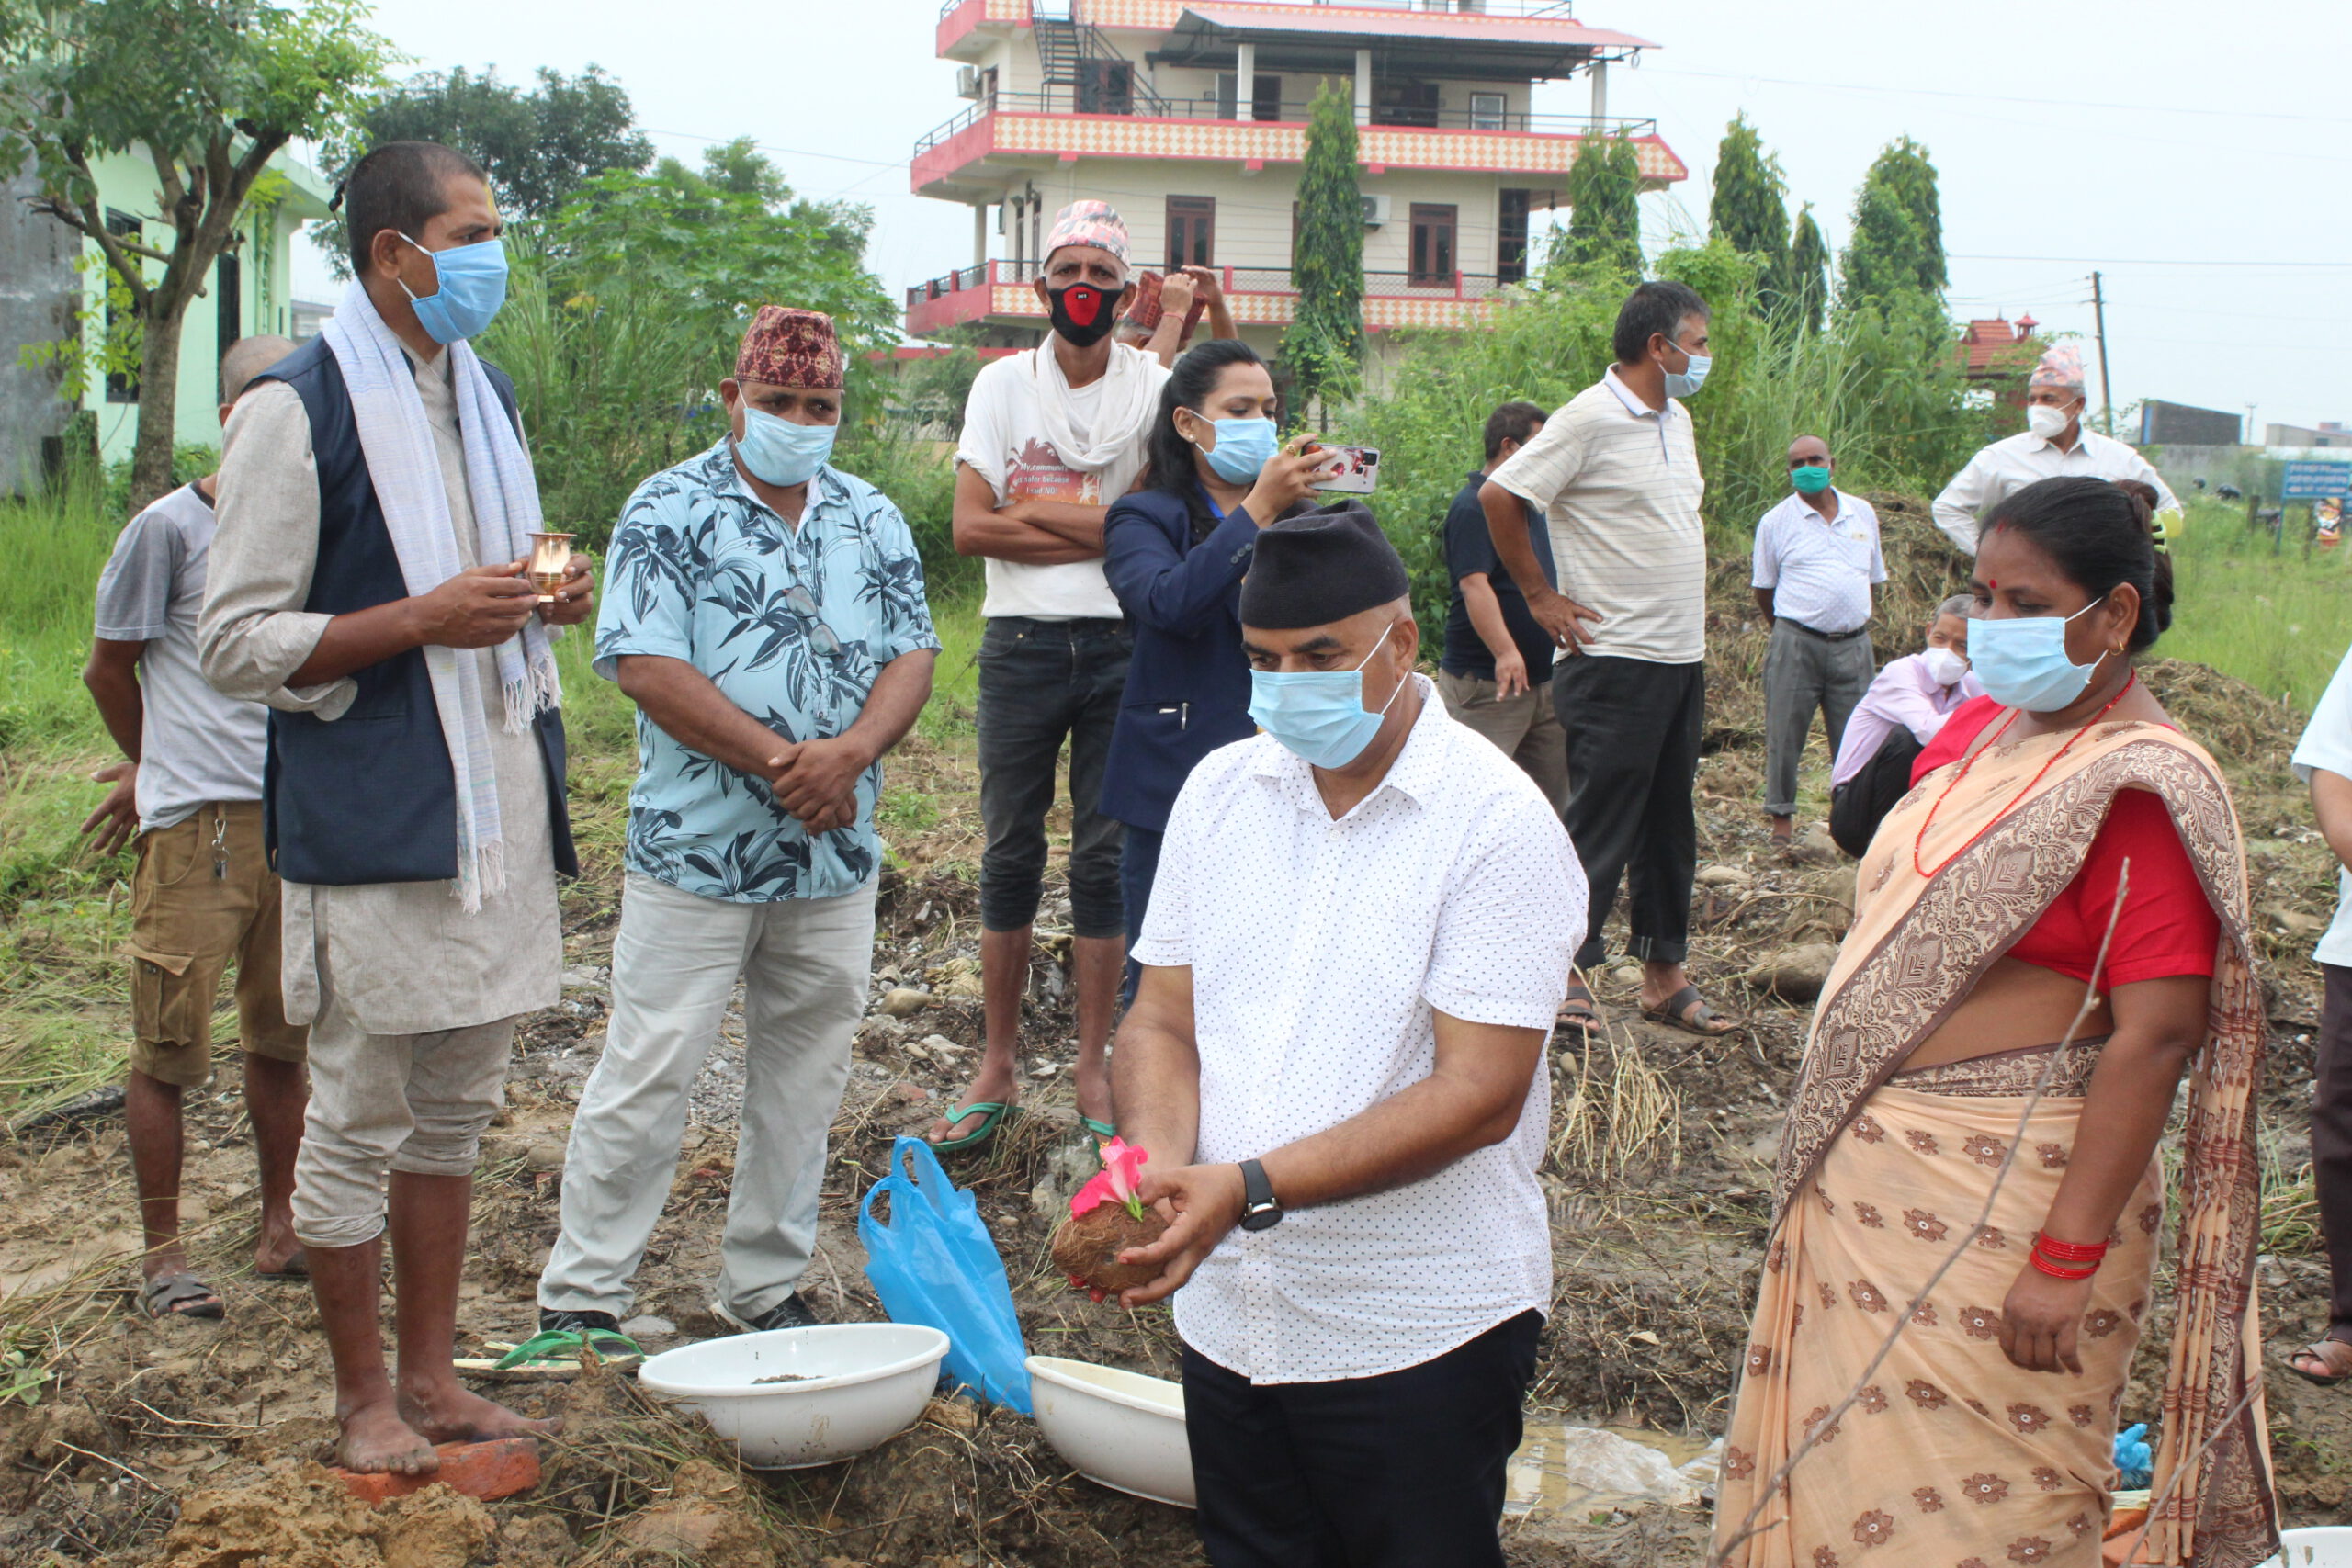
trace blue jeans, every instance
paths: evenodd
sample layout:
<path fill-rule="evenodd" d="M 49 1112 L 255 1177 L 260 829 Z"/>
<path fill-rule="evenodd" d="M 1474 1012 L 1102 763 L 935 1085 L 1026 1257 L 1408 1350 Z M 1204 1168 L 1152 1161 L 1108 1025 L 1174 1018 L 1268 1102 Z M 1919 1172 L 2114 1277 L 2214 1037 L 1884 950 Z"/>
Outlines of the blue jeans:
<path fill-rule="evenodd" d="M 1000 615 L 989 620 L 979 649 L 977 720 L 981 808 L 987 838 L 981 864 L 980 902 L 983 927 L 989 931 L 1019 931 L 1035 923 L 1047 857 L 1046 818 L 1053 805 L 1057 764 L 1065 741 L 1069 749 L 1069 782 L 1072 813 L 1068 876 L 1074 933 L 1083 939 L 1116 937 L 1125 929 L 1120 892 L 1120 823 L 1097 810 L 1102 777 L 1124 688 L 1133 641 L 1123 622 L 1104 619 L 1050 621 Z"/>
<path fill-rule="evenodd" d="M 1132 1005 L 1139 981 L 1141 965 L 1132 956 L 1133 948 L 1141 939 L 1165 831 L 1129 825 L 1125 827 L 1120 874 L 1130 955 L 1126 961 L 1122 991 L 1122 1005 Z"/>

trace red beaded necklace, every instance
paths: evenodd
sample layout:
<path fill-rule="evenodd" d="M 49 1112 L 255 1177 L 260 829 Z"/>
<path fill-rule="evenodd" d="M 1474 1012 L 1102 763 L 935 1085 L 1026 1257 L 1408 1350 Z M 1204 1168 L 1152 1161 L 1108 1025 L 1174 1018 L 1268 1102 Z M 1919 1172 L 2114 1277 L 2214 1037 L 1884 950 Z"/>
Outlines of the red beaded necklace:
<path fill-rule="evenodd" d="M 1937 796 L 1915 838 L 1913 859 L 1915 872 L 1925 880 L 1939 874 L 1977 842 L 1997 821 L 2027 796 L 2047 773 L 2090 728 L 2102 721 L 2136 684 L 2137 675 L 2134 670 L 2117 694 L 2071 735 L 2033 777 L 1975 833 L 1929 873 L 1921 863 L 1924 838 L 1947 797 L 1968 775 L 1977 759 L 1995 748 L 2023 710 L 2013 710 L 1994 735 L 1963 760 L 1958 772 Z"/>

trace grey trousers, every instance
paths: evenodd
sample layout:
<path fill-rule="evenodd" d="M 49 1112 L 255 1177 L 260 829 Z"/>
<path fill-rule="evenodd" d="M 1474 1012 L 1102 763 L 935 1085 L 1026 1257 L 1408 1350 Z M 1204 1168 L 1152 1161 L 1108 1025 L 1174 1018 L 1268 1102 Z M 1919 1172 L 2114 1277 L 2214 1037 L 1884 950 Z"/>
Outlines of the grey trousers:
<path fill-rule="evenodd" d="M 613 957 L 613 998 L 605 1049 L 585 1085 L 568 1144 L 560 1201 L 561 1229 L 537 1288 L 542 1307 L 628 1314 L 635 1302 L 630 1285 L 673 1184 L 693 1085 L 718 1034 L 739 976 L 745 985 L 745 1083 L 718 1294 L 728 1309 L 747 1319 L 765 1314 L 789 1295 L 813 1256 L 828 1131 L 846 1085 L 852 1038 L 865 1004 L 873 942 L 876 884 L 842 897 L 742 903 L 704 898 L 633 872 L 628 875 Z"/>
<path fill-rule="evenodd" d="M 1869 633 L 1838 640 L 1827 639 L 1783 617 L 1775 620 L 1764 665 L 1767 741 L 1765 803 L 1768 815 L 1794 816 L 1801 760 L 1816 709 L 1825 719 L 1830 753 L 1835 757 L 1849 716 L 1867 692 L 1875 673 L 1874 653 Z"/>
<path fill-rule="evenodd" d="M 1450 716 L 1489 739 L 1518 763 L 1542 789 L 1555 812 L 1565 811 L 1569 793 L 1566 739 L 1553 702 L 1549 680 L 1509 699 L 1499 698 L 1496 681 L 1441 671 L 1435 682 Z"/>

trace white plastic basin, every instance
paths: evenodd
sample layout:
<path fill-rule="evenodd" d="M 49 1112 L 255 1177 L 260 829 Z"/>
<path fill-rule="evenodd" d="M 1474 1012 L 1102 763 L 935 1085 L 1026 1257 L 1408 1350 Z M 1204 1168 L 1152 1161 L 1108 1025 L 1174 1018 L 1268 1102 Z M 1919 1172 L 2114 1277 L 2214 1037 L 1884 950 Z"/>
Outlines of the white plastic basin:
<path fill-rule="evenodd" d="M 2319 1527 L 2281 1531 L 2282 1552 L 2267 1562 L 2262 1568 L 2352 1568 L 2352 1527 Z"/>
<path fill-rule="evenodd" d="M 865 1323 L 817 1325 L 727 1337 L 680 1348 L 648 1359 L 639 1369 L 638 1381 L 646 1390 L 699 1413 L 719 1435 L 735 1442 L 743 1464 L 759 1469 L 799 1469 L 834 1462 L 871 1449 L 912 1426 L 933 1393 L 950 1340 L 937 1328 L 907 1324 Z M 781 1374 L 802 1381 L 760 1383 Z"/>
<path fill-rule="evenodd" d="M 1032 1378 L 1035 1420 L 1057 1452 L 1079 1472 L 1102 1484 L 1148 1499 L 1189 1508 L 1196 1506 L 1196 1492 L 1187 1438 L 1182 1385 L 1149 1376 L 1061 1358 L 1032 1356 L 1025 1362 Z"/>

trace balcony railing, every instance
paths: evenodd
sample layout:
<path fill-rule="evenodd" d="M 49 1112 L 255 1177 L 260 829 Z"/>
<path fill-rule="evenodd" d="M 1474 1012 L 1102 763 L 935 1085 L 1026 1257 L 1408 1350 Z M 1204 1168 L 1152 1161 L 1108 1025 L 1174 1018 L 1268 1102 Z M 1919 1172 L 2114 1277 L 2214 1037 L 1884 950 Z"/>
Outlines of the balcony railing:
<path fill-rule="evenodd" d="M 1459 273 L 1440 275 L 1369 271 L 1363 275 L 1365 297 L 1389 299 L 1473 299 L 1491 298 L 1521 280 L 1491 275 Z M 956 270 L 905 289 L 905 305 L 910 309 L 985 285 L 1023 285 L 1042 276 L 1041 261 L 998 259 Z M 1221 287 L 1227 294 L 1294 294 L 1298 291 L 1291 268 L 1218 267 Z M 1041 305 L 1034 313 L 1046 314 Z"/>
<path fill-rule="evenodd" d="M 1238 121 L 1242 123 L 1301 126 L 1308 119 L 1308 102 L 1284 100 L 1274 117 L 1259 116 L 1250 106 L 1218 97 L 1082 101 L 1078 90 L 1064 86 L 1039 92 L 1001 92 L 977 102 L 919 140 L 913 152 L 917 159 L 996 112 L 1061 115 L 1083 113 L 1128 118 Z M 1656 135 L 1657 120 L 1463 108 L 1374 107 L 1371 119 L 1372 128 L 1446 130 L 1578 136 L 1625 134 L 1637 138 Z"/>
<path fill-rule="evenodd" d="M 1518 18 L 1575 19 L 1571 0 L 1340 0 L 1346 8 L 1465 15 L 1481 15 Z M 1074 15 L 1074 19 L 1085 21 L 1085 0 L 1044 0 L 1047 16 Z M 943 21 L 968 0 L 944 0 L 939 14 Z M 1229 3 L 1250 4 L 1255 0 L 1226 0 Z"/>

